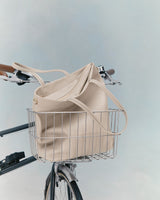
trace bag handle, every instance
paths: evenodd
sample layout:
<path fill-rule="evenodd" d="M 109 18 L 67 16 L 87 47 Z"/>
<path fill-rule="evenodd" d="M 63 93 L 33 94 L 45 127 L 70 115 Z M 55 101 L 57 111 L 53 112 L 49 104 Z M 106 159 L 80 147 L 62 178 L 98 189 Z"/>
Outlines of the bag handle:
<path fill-rule="evenodd" d="M 124 132 L 127 127 L 128 119 L 127 114 L 125 110 L 118 100 L 114 96 L 105 86 L 96 80 L 92 79 L 91 78 L 90 83 L 94 83 L 95 84 L 103 90 L 110 98 L 115 104 L 117 107 L 123 111 L 125 118 L 126 121 L 125 126 L 120 132 L 116 133 L 116 135 L 120 135 L 123 131 Z M 104 131 L 109 132 L 109 134 L 114 135 L 115 135 L 115 134 L 108 130 L 106 130 L 102 124 L 95 116 L 88 106 L 87 106 L 79 100 L 75 98 L 71 98 L 73 99 L 69 99 L 69 101 L 79 106 L 80 107 L 89 114 L 92 119 L 95 120 Z"/>
<path fill-rule="evenodd" d="M 124 128 L 117 134 L 120 134 L 126 130 L 128 122 L 128 117 L 126 111 L 119 101 L 118 100 L 105 86 L 106 85 L 104 85 L 98 81 L 94 79 L 92 79 L 91 78 L 90 83 L 92 83 L 96 85 L 102 89 L 106 94 L 121 111 L 122 109 L 125 119 L 125 124 Z"/>
<path fill-rule="evenodd" d="M 40 73 L 55 72 L 61 72 L 65 74 L 65 75 L 69 75 L 70 74 L 66 71 L 61 69 L 45 70 L 36 69 L 20 64 L 15 62 L 15 63 L 12 64 L 12 67 L 18 70 L 31 73 L 39 82 L 41 86 L 44 86 L 45 84 L 43 80 L 36 72 Z"/>
<path fill-rule="evenodd" d="M 99 120 L 95 117 L 93 113 L 88 106 L 87 106 L 79 100 L 75 98 L 71 98 L 73 99 L 69 99 L 69 101 L 79 106 L 80 107 L 89 114 L 91 118 L 97 122 L 102 129 L 104 129 L 105 132 L 109 132 L 110 134 L 114 134 L 108 130 L 105 129 L 105 128 Z"/>

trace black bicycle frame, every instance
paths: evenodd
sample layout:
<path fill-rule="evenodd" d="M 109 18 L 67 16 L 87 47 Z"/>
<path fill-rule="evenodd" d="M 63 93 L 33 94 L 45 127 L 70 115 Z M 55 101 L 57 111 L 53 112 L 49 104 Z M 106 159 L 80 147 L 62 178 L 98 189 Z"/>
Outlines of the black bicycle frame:
<path fill-rule="evenodd" d="M 35 123 L 33 122 L 29 124 L 27 124 L 29 123 L 18 126 L 8 129 L 1 131 L 0 132 L 0 136 L 3 137 L 5 135 L 16 132 L 26 129 L 28 129 L 30 127 L 35 125 Z"/>
<path fill-rule="evenodd" d="M 29 157 L 20 161 L 19 162 L 14 164 L 10 166 L 5 169 L 0 170 L 0 175 L 2 175 L 9 172 L 21 167 L 33 162 L 34 161 L 36 161 L 36 158 L 32 156 Z M 8 129 L 1 131 L 0 132 L 0 137 L 3 137 L 5 135 L 20 131 L 25 129 L 29 129 L 28 128 L 33 126 L 36 124 L 33 122 L 29 124 L 25 124 L 18 126 Z"/>

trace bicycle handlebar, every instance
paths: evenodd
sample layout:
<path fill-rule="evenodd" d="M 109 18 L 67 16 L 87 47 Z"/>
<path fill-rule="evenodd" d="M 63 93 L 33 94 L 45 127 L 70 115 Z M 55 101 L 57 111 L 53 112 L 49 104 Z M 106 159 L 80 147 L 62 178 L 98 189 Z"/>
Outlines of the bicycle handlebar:
<path fill-rule="evenodd" d="M 15 70 L 12 66 L 8 65 L 0 64 L 0 71 L 9 72 L 9 73 L 13 73 Z M 115 70 L 114 69 L 110 69 L 106 71 L 109 75 L 113 75 L 115 72 Z"/>
<path fill-rule="evenodd" d="M 0 64 L 0 71 L 9 72 L 9 73 L 13 73 L 15 70 L 12 66 L 8 65 Z"/>
<path fill-rule="evenodd" d="M 34 83 L 38 82 L 32 75 L 32 74 L 24 72 L 19 71 L 14 69 L 12 66 L 8 65 L 0 64 L 0 78 L 11 82 L 16 82 L 18 85 L 22 85 L 26 83 Z M 116 72 L 115 71 L 114 69 L 110 69 L 106 71 L 104 67 L 105 66 L 100 65 L 99 67 L 98 65 L 99 73 L 100 73 L 102 78 L 104 78 L 104 80 L 108 80 L 110 82 L 105 85 L 113 85 L 118 83 L 119 85 L 120 83 L 120 82 L 113 80 L 111 76 L 112 75 Z M 13 75 L 12 76 L 8 76 L 5 72 L 13 73 Z M 44 82 L 48 82 L 50 81 L 46 81 Z"/>

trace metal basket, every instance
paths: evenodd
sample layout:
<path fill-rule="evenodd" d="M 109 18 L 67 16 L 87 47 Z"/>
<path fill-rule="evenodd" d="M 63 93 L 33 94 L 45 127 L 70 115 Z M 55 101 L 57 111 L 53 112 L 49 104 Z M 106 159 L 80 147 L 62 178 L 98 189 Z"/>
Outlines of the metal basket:
<path fill-rule="evenodd" d="M 54 115 L 52 116 L 55 120 L 57 114 L 61 115 L 62 123 L 61 125 L 63 130 L 63 118 L 64 114 L 68 114 L 69 117 L 72 117 L 72 115 L 77 116 L 77 131 L 78 133 L 79 123 L 79 115 L 84 114 L 87 118 L 87 113 L 82 111 L 78 112 L 35 112 L 31 110 L 33 109 L 28 109 L 29 129 L 30 142 L 31 152 L 32 154 L 35 158 L 44 162 L 48 160 L 46 156 L 47 154 L 47 145 L 48 137 L 44 137 L 42 138 L 37 134 L 37 130 L 35 121 L 36 119 L 36 115 L 40 114 L 44 116 L 44 120 L 46 124 L 45 128 L 46 126 L 47 128 L 47 122 L 48 116 Z M 112 133 L 112 135 L 106 133 L 105 137 L 108 141 L 109 137 L 113 137 L 113 145 L 112 149 L 108 149 L 108 143 L 106 143 L 106 151 L 102 153 L 94 153 L 94 151 L 89 155 L 82 156 L 78 156 L 73 159 L 74 158 L 65 160 L 65 162 L 82 162 L 91 161 L 94 159 L 98 160 L 101 159 L 114 158 L 117 154 L 118 137 L 119 135 L 117 134 L 119 130 L 119 124 L 121 113 L 123 113 L 123 111 L 119 109 L 110 109 L 106 111 L 96 111 L 92 113 L 98 114 L 101 117 L 104 113 L 107 114 L 109 120 L 105 123 L 109 123 L 110 130 Z M 43 143 L 45 143 L 44 148 L 43 156 L 40 155 L 37 146 L 37 141 L 41 139 L 43 139 Z M 83 136 L 83 139 L 85 136 L 87 140 L 87 136 L 91 138 L 93 143 L 96 140 L 101 141 L 101 131 L 100 129 L 98 137 L 97 135 Z M 77 144 L 77 152 L 78 150 L 78 141 L 80 140 L 80 136 L 78 135 L 74 136 L 74 140 L 76 136 Z M 53 134 L 52 139 L 53 141 L 58 138 L 59 139 L 65 139 L 62 137 L 58 137 Z M 71 138 L 73 137 L 68 134 L 68 139 L 73 139 Z M 87 121 L 84 121 L 84 126 L 86 126 Z M 70 123 L 69 126 L 72 127 L 72 123 Z M 59 162 L 64 161 L 63 158 L 61 161 L 61 158 Z M 53 160 L 50 162 L 55 162 L 53 157 Z M 53 128 L 54 126 L 54 121 L 53 119 Z M 94 125 L 94 119 L 93 121 L 93 127 Z M 53 152 L 54 150 L 54 144 L 53 146 Z M 64 155 L 59 156 L 62 158 L 63 156 Z M 70 151 L 70 149 L 67 150 Z M 78 155 L 78 151 L 77 154 Z"/>

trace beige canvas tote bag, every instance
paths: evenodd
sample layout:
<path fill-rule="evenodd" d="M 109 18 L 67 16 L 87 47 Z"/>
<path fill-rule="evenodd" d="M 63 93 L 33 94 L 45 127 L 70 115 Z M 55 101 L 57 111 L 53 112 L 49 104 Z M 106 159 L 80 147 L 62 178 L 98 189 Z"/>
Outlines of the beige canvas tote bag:
<path fill-rule="evenodd" d="M 92 63 L 89 64 L 70 74 L 63 70 L 39 70 L 16 63 L 12 65 L 15 69 L 32 73 L 37 80 L 42 85 L 35 90 L 33 100 L 33 111 L 38 112 L 36 115 L 35 121 L 37 136 L 36 143 L 38 154 L 38 156 L 50 161 L 60 161 L 77 158 L 82 156 L 98 154 L 105 152 L 113 148 L 113 134 L 110 129 L 108 120 L 109 120 L 107 111 L 108 109 L 108 97 L 112 100 L 117 107 L 123 111 L 126 121 L 124 129 L 116 134 L 121 134 L 126 129 L 127 123 L 127 115 L 125 109 L 106 87 L 98 71 L 98 68 Z M 51 72 L 54 71 L 59 71 L 65 74 L 65 77 L 59 79 L 45 84 L 41 77 L 37 73 Z M 92 111 L 101 111 L 101 113 L 97 112 Z M 48 112 L 47 114 L 42 112 Z M 79 111 L 79 114 L 75 113 Z"/>

